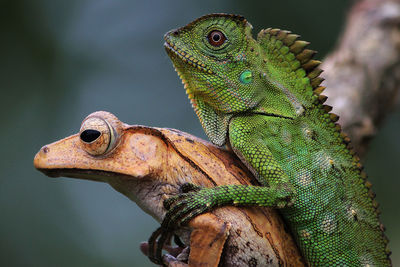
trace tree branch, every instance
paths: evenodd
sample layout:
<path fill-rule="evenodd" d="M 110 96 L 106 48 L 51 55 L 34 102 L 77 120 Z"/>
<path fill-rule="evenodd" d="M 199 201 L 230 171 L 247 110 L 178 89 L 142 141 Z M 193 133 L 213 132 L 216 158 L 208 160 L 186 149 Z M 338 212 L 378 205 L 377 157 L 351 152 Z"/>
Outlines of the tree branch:
<path fill-rule="evenodd" d="M 336 50 L 326 57 L 323 64 L 326 92 L 328 99 L 327 103 L 333 106 L 334 110 L 340 117 L 339 121 L 345 132 L 349 134 L 353 145 L 361 157 L 366 153 L 369 141 L 375 135 L 380 124 L 384 118 L 399 100 L 400 72 L 400 0 L 364 0 L 356 3 L 349 13 L 344 31 Z"/>

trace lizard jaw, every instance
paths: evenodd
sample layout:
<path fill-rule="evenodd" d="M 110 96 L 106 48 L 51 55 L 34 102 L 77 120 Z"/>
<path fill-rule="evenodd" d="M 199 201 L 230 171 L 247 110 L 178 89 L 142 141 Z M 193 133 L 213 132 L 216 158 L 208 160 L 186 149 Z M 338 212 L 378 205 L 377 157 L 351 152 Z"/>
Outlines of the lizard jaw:
<path fill-rule="evenodd" d="M 189 53 L 184 51 L 183 49 L 179 49 L 176 45 L 173 44 L 169 36 L 172 32 L 168 32 L 164 37 L 165 41 L 164 46 L 169 56 L 177 58 L 181 60 L 185 63 L 190 65 L 196 68 L 201 71 L 203 71 L 210 74 L 214 74 L 214 72 L 210 69 L 203 63 L 200 63 L 199 60 L 190 55 Z"/>
<path fill-rule="evenodd" d="M 205 64 L 200 62 L 195 58 L 188 53 L 174 45 L 169 35 L 174 31 L 171 31 L 164 35 L 165 42 L 164 43 L 164 48 L 174 64 L 174 67 L 183 84 L 189 99 L 193 107 L 196 105 L 194 97 L 194 92 L 190 88 L 184 75 L 174 62 L 179 61 L 183 62 L 183 64 L 187 64 L 197 69 L 206 73 L 213 74 L 214 72 L 207 68 Z"/>

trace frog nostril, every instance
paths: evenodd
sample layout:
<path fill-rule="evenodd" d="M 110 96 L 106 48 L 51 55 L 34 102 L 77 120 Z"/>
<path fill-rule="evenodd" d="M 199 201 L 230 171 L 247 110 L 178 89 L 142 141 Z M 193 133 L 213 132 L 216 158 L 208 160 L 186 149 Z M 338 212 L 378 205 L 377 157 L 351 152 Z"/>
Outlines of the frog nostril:
<path fill-rule="evenodd" d="M 46 153 L 44 154 L 48 153 L 50 149 L 46 146 L 45 145 L 42 149 L 43 153 Z"/>
<path fill-rule="evenodd" d="M 88 130 L 83 131 L 80 135 L 81 140 L 86 143 L 90 143 L 96 140 L 101 134 L 101 132 L 96 130 L 90 129 L 86 129 Z"/>

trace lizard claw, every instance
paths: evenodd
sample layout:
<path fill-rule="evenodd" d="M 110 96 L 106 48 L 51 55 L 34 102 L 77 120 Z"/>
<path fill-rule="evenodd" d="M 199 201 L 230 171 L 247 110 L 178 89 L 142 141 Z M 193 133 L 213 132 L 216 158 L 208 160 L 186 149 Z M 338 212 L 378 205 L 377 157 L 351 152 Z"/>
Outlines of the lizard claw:
<path fill-rule="evenodd" d="M 176 196 L 170 198 L 164 201 L 164 207 L 168 210 L 161 224 L 161 227 L 156 230 L 151 236 L 148 242 L 149 249 L 148 252 L 148 256 L 151 261 L 157 264 L 162 264 L 162 251 L 165 245 L 170 242 L 174 230 L 181 226 L 186 224 L 195 217 L 209 210 L 217 204 L 211 189 L 200 187 L 189 183 L 182 185 L 181 190 L 183 192 Z"/>
<path fill-rule="evenodd" d="M 170 243 L 170 240 L 172 235 L 170 232 L 166 231 L 160 227 L 155 231 L 153 232 L 148 241 L 147 246 L 147 255 L 150 260 L 154 263 L 158 265 L 162 265 L 163 264 L 162 257 L 162 250 L 166 245 Z"/>
<path fill-rule="evenodd" d="M 154 231 L 150 238 L 148 242 L 143 242 L 140 247 L 143 253 L 148 256 L 149 259 L 154 263 L 158 265 L 164 265 L 165 261 L 165 257 L 168 256 L 182 258 L 182 252 L 189 249 L 186 245 L 182 243 L 178 236 L 174 235 L 174 239 L 177 246 L 172 246 L 171 243 L 172 232 L 164 231 L 161 227 Z M 167 251 L 170 254 L 162 255 L 162 254 L 163 249 Z"/>
<path fill-rule="evenodd" d="M 162 228 L 159 228 L 153 232 L 148 241 L 147 255 L 151 262 L 152 262 L 158 265 L 162 264 L 162 260 L 161 257 L 158 257 L 158 259 L 155 255 L 156 245 L 158 237 L 162 234 Z"/>

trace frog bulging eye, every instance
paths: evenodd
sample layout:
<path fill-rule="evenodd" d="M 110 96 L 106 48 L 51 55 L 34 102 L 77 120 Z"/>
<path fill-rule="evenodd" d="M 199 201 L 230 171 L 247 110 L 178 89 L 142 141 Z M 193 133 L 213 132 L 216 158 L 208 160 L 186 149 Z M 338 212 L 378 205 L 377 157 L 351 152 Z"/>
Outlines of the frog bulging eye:
<path fill-rule="evenodd" d="M 91 155 L 96 156 L 102 155 L 108 152 L 114 148 L 115 144 L 116 134 L 114 130 L 110 124 L 105 120 L 101 118 L 97 117 L 89 117 L 85 120 L 84 120 L 81 126 L 79 138 L 80 137 L 81 144 L 85 151 Z"/>
<path fill-rule="evenodd" d="M 214 30 L 210 32 L 207 37 L 208 41 L 211 45 L 215 47 L 219 47 L 224 44 L 227 39 L 223 32 L 222 32 L 218 30 Z"/>

